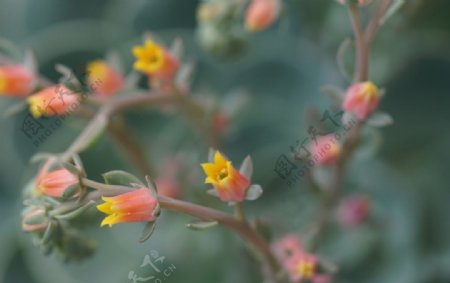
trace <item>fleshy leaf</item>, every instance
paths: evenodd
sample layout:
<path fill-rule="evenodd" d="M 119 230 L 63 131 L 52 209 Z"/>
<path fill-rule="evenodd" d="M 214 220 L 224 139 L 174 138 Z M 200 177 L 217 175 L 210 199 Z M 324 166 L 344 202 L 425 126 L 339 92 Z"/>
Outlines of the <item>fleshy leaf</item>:
<path fill-rule="evenodd" d="M 95 204 L 95 201 L 91 200 L 89 202 L 73 211 L 70 212 L 66 214 L 60 215 L 55 215 L 54 217 L 61 220 L 67 220 L 72 219 L 77 217 L 83 213 Z"/>
<path fill-rule="evenodd" d="M 256 184 L 252 184 L 247 191 L 245 199 L 248 200 L 255 200 L 259 198 L 262 195 L 263 191 L 260 185 Z"/>
<path fill-rule="evenodd" d="M 193 230 L 203 230 L 214 227 L 214 226 L 218 225 L 218 222 L 216 221 L 197 221 L 195 222 L 188 223 L 187 222 L 186 227 Z"/>
<path fill-rule="evenodd" d="M 156 225 L 156 221 L 152 222 L 148 222 L 145 227 L 143 231 L 139 240 L 140 243 L 142 243 L 149 239 L 153 233 Z"/>
<path fill-rule="evenodd" d="M 102 174 L 106 184 L 115 185 L 121 185 L 128 186 L 132 183 L 136 183 L 144 185 L 137 177 L 127 172 L 120 170 L 113 170 Z"/>
<path fill-rule="evenodd" d="M 250 181 L 253 173 L 253 164 L 252 160 L 250 156 L 247 156 L 242 163 L 242 164 L 239 171 L 240 171 L 240 173 L 246 177 L 247 177 Z"/>
<path fill-rule="evenodd" d="M 389 114 L 380 112 L 375 112 L 377 113 L 372 114 L 366 121 L 368 125 L 375 127 L 382 127 L 387 126 L 393 124 L 393 119 Z"/>

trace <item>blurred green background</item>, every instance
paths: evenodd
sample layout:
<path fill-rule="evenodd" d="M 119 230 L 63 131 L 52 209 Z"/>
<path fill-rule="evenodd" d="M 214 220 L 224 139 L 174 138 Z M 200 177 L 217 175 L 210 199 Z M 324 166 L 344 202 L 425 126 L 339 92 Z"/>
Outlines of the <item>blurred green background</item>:
<path fill-rule="evenodd" d="M 347 83 L 336 65 L 335 54 L 340 42 L 351 34 L 345 9 L 331 0 L 288 0 L 280 22 L 266 32 L 251 36 L 245 54 L 237 58 L 217 58 L 199 47 L 196 35 L 196 8 L 200 2 L 192 0 L 75 1 L 63 0 L 0 0 L 0 36 L 35 51 L 41 73 L 55 80 L 59 77 L 53 67 L 55 63 L 62 63 L 73 68 L 99 57 L 109 50 L 119 50 L 129 71 L 132 62 L 130 47 L 140 41 L 143 32 L 151 31 L 167 43 L 178 36 L 184 39 L 187 58 L 197 62 L 193 95 L 214 95 L 220 98 L 237 89 L 245 89 L 249 101 L 234 118 L 233 133 L 224 137 L 222 149 L 237 163 L 250 153 L 255 161 L 255 181 L 265 188 L 264 198 L 248 205 L 249 214 L 261 216 L 280 232 L 303 231 L 311 221 L 318 204 L 302 181 L 290 188 L 272 171 L 279 154 L 286 154 L 296 139 L 308 136 L 303 114 L 309 106 L 315 105 L 321 110 L 329 109 L 329 101 L 319 92 L 320 85 L 333 84 L 345 88 Z M 318 251 L 341 266 L 336 282 L 450 283 L 450 179 L 447 171 L 450 167 L 450 134 L 448 130 L 450 98 L 450 0 L 408 0 L 402 11 L 383 27 L 372 50 L 371 79 L 388 90 L 380 108 L 394 116 L 395 124 L 382 130 L 383 140 L 377 149 L 372 145 L 358 152 L 348 174 L 345 191 L 370 194 L 375 204 L 374 217 L 379 225 L 368 225 L 348 231 L 335 227 Z M 18 116 L 0 120 L 1 140 L 0 157 L 0 282 L 109 282 L 133 282 L 127 278 L 131 270 L 138 272 L 145 256 L 154 250 L 165 257 L 164 265 L 173 264 L 176 268 L 165 282 L 261 282 L 258 267 L 238 237 L 219 227 L 200 233 L 185 229 L 183 224 L 191 218 L 164 212 L 153 237 L 144 244 L 137 243 L 142 224 L 117 225 L 113 229 L 92 227 L 85 231 L 97 240 L 97 253 L 83 262 L 65 264 L 53 257 L 45 257 L 20 230 L 21 189 L 37 171 L 27 160 L 37 151 L 62 152 L 83 127 L 84 122 L 75 118 L 68 121 L 37 148 L 19 131 L 25 112 Z M 132 111 L 126 118 L 155 167 L 173 153 L 184 152 L 194 167 L 206 158 L 207 146 L 202 136 L 193 129 L 181 114 L 151 110 Z M 82 156 L 89 173 L 96 179 L 106 170 L 122 169 L 137 173 L 106 136 Z M 194 168 L 194 184 L 186 187 L 185 198 L 220 207 L 206 195 L 199 168 Z M 14 102 L 5 97 L 0 99 L 0 113 Z"/>

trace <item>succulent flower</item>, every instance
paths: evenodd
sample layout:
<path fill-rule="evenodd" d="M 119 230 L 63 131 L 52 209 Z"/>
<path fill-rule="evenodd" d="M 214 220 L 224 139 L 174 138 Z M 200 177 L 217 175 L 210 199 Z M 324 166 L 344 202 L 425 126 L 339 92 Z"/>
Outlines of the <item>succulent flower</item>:
<path fill-rule="evenodd" d="M 31 93 L 35 80 L 35 76 L 31 70 L 26 67 L 22 65 L 7 65 L 5 66 L 0 66 L 0 94 L 22 97 L 29 95 Z"/>
<path fill-rule="evenodd" d="M 363 82 L 354 84 L 348 88 L 344 101 L 342 106 L 345 111 L 350 112 L 356 115 L 359 120 L 365 120 L 368 116 L 374 112 L 378 106 L 380 98 L 378 89 L 375 84 L 369 81 Z"/>
<path fill-rule="evenodd" d="M 43 116 L 58 116 L 63 115 L 69 112 L 74 110 L 79 104 L 80 100 L 80 96 L 76 94 L 65 86 L 61 84 L 49 87 L 48 87 L 31 96 L 28 97 L 27 100 L 31 114 L 36 118 Z"/>
<path fill-rule="evenodd" d="M 102 197 L 103 203 L 97 206 L 98 210 L 108 215 L 101 223 L 101 226 L 107 225 L 111 226 L 118 223 L 129 222 L 153 222 L 159 213 L 159 207 L 157 198 L 154 195 L 147 187 L 143 187 L 139 189 L 112 197 Z"/>
<path fill-rule="evenodd" d="M 87 67 L 87 80 L 90 88 L 96 95 L 103 96 L 109 96 L 113 95 L 122 89 L 124 85 L 124 78 L 121 73 L 106 62 L 102 60 L 95 60 L 97 61 L 90 62 Z"/>

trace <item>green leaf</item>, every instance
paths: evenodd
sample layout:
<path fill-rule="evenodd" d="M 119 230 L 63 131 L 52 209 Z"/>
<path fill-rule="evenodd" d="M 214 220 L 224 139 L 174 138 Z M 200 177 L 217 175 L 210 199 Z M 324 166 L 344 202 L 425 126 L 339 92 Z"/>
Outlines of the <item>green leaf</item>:
<path fill-rule="evenodd" d="M 376 112 L 369 117 L 366 122 L 369 125 L 375 127 L 382 127 L 387 126 L 393 124 L 393 119 L 389 114 L 380 112 Z"/>
<path fill-rule="evenodd" d="M 140 243 L 142 243 L 149 239 L 153 233 L 156 225 L 156 221 L 152 222 L 148 222 L 145 227 L 143 231 L 139 240 Z"/>
<path fill-rule="evenodd" d="M 120 170 L 113 170 L 102 174 L 106 184 L 115 185 L 119 185 L 130 186 L 131 183 L 136 183 L 144 185 L 137 177 L 127 172 Z"/>
<path fill-rule="evenodd" d="M 263 191 L 260 185 L 256 184 L 252 184 L 247 191 L 245 199 L 248 200 L 255 200 L 259 198 L 262 195 Z"/>
<path fill-rule="evenodd" d="M 55 234 L 57 226 L 57 223 L 53 221 L 50 221 L 43 236 L 41 240 L 41 245 L 45 245 L 50 242 Z"/>
<path fill-rule="evenodd" d="M 240 173 L 246 177 L 247 177 L 250 181 L 253 173 L 253 164 L 252 160 L 250 156 L 247 156 L 244 160 L 240 168 Z"/>
<path fill-rule="evenodd" d="M 62 200 L 63 198 L 64 200 L 72 198 L 76 193 L 80 191 L 80 184 L 76 183 L 78 184 L 74 184 L 65 189 L 62 196 Z"/>
<path fill-rule="evenodd" d="M 217 221 L 197 221 L 195 222 L 188 223 L 187 222 L 186 227 L 193 230 L 203 230 L 211 228 L 219 224 L 218 223 Z"/>

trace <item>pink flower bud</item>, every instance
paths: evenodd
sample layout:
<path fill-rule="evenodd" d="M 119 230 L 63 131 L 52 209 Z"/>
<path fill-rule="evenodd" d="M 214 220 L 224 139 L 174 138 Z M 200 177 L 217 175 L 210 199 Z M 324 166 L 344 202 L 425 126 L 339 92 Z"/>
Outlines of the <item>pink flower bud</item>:
<path fill-rule="evenodd" d="M 337 160 L 341 153 L 341 146 L 332 134 L 324 136 L 318 137 L 310 142 L 309 149 L 311 151 L 312 157 L 315 162 L 320 165 L 331 165 Z"/>
<path fill-rule="evenodd" d="M 372 82 L 368 81 L 366 82 L 356 83 L 348 88 L 346 96 L 344 101 L 342 105 L 343 109 L 348 112 L 354 113 L 359 120 L 364 120 L 378 107 L 379 103 L 379 98 L 378 89 Z"/>
<path fill-rule="evenodd" d="M 102 60 L 97 60 L 88 64 L 87 69 L 88 76 L 87 77 L 90 89 L 96 94 L 100 96 L 110 96 L 114 94 L 122 89 L 124 85 L 124 78 L 122 74 L 104 61 Z"/>
<path fill-rule="evenodd" d="M 50 171 L 49 169 L 51 165 L 54 160 L 50 158 L 44 165 L 39 172 L 36 178 L 36 191 L 41 194 L 47 195 L 53 197 L 62 197 L 66 189 L 75 184 L 79 183 L 78 177 L 66 169 L 65 168 Z"/>
<path fill-rule="evenodd" d="M 31 114 L 36 118 L 43 116 L 56 116 L 63 115 L 71 111 L 75 110 L 80 100 L 80 97 L 72 91 L 60 83 L 59 85 L 48 87 L 31 96 L 28 97 L 27 100 Z"/>
<path fill-rule="evenodd" d="M 31 93 L 35 80 L 35 76 L 31 70 L 22 65 L 9 65 L 5 66 L 0 66 L 0 94 L 4 94 L 13 96 L 22 97 L 29 95 Z"/>
<path fill-rule="evenodd" d="M 33 207 L 29 209 L 22 215 L 22 230 L 26 232 L 44 232 L 46 229 L 49 223 L 46 215 L 46 211 L 42 208 L 37 207 Z"/>
<path fill-rule="evenodd" d="M 338 212 L 338 216 L 339 220 L 344 226 L 351 227 L 357 226 L 362 224 L 368 218 L 371 208 L 371 203 L 368 197 L 364 196 L 354 196 L 344 200 L 339 207 Z"/>
<path fill-rule="evenodd" d="M 245 26 L 248 31 L 255 32 L 261 31 L 266 29 L 276 21 L 278 17 L 280 10 L 280 4 L 279 0 L 252 0 L 246 12 L 245 21 Z"/>

